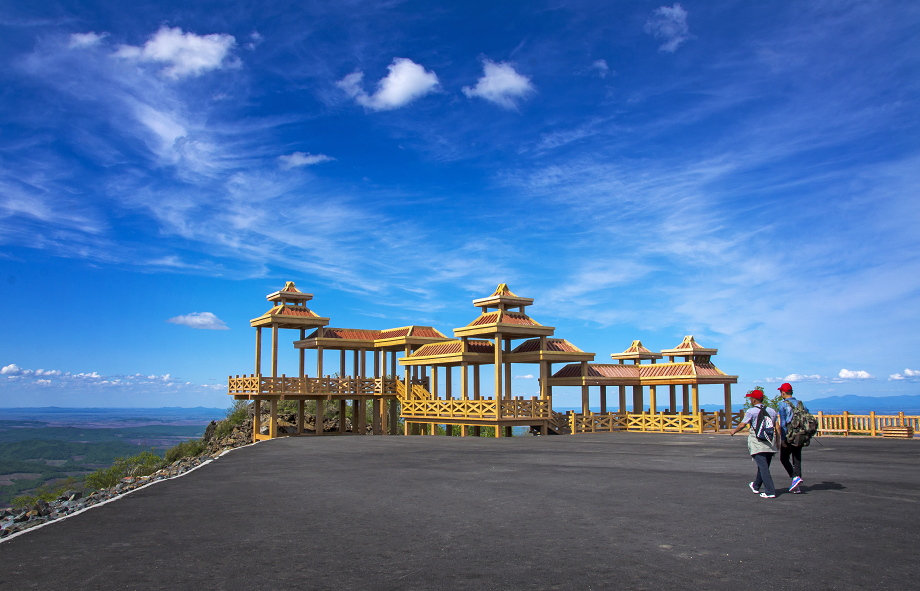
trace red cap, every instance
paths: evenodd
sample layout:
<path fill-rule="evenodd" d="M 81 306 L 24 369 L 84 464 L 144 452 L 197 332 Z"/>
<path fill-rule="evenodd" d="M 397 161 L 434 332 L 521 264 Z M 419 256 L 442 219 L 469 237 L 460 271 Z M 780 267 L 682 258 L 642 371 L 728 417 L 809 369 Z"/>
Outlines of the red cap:
<path fill-rule="evenodd" d="M 783 393 L 787 392 L 791 392 L 793 391 L 793 387 L 788 383 L 784 383 L 777 389 Z"/>
<path fill-rule="evenodd" d="M 761 401 L 762 401 L 764 397 L 763 392 L 759 390 L 755 390 L 745 395 L 748 397 Z"/>

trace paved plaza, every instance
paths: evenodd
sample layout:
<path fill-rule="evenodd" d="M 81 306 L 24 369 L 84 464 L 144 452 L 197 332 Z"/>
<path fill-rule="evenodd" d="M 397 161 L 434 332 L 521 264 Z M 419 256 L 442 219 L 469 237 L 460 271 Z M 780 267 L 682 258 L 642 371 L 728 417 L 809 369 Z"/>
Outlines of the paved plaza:
<path fill-rule="evenodd" d="M 183 477 L 149 486 L 108 504 L 0 543 L 0 589 L 25 589 L 496 589 L 909 589 L 919 587 L 920 441 L 825 438 L 804 450 L 804 495 L 781 494 L 774 500 L 762 500 L 746 487 L 755 474 L 742 436 L 617 433 L 609 434 L 491 439 L 425 436 L 284 438 L 238 449 Z M 790 483 L 777 459 L 772 470 L 778 486 Z"/>

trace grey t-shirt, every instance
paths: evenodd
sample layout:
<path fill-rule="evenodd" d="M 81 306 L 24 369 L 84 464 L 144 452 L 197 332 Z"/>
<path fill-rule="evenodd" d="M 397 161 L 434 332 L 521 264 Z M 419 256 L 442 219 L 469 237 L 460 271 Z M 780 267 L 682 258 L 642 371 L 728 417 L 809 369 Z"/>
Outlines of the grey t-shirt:
<path fill-rule="evenodd" d="M 749 452 L 752 455 L 759 453 L 778 453 L 773 441 L 767 443 L 757 438 L 753 426 L 756 419 L 760 412 L 762 405 L 758 404 L 747 410 L 742 420 L 742 424 L 749 424 L 748 446 Z M 767 414 L 773 421 L 775 430 L 779 425 L 778 413 L 773 409 L 767 406 L 766 410 Z"/>

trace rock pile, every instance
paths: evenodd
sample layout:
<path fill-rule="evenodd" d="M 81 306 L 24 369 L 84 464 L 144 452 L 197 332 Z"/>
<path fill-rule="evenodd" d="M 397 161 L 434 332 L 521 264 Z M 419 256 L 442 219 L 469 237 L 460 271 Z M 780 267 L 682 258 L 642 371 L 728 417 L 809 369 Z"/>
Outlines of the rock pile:
<path fill-rule="evenodd" d="M 55 500 L 48 502 L 38 499 L 31 508 L 19 510 L 5 510 L 0 513 L 0 538 L 62 517 L 123 494 L 146 484 L 180 475 L 217 455 L 206 454 L 197 457 L 178 460 L 148 476 L 126 477 L 116 486 L 98 490 L 85 497 L 82 492 L 74 490 L 68 491 Z"/>

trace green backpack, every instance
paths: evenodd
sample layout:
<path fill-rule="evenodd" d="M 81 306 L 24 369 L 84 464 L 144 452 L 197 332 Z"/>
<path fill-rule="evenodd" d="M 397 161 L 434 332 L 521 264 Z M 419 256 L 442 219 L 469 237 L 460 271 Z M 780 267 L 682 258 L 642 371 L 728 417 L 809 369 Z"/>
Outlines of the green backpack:
<path fill-rule="evenodd" d="M 814 437 L 818 429 L 818 422 L 816 417 L 810 413 L 801 401 L 799 401 L 797 407 L 792 409 L 792 417 L 786 428 L 786 441 L 789 445 L 798 446 L 808 446 L 812 437 Z"/>

